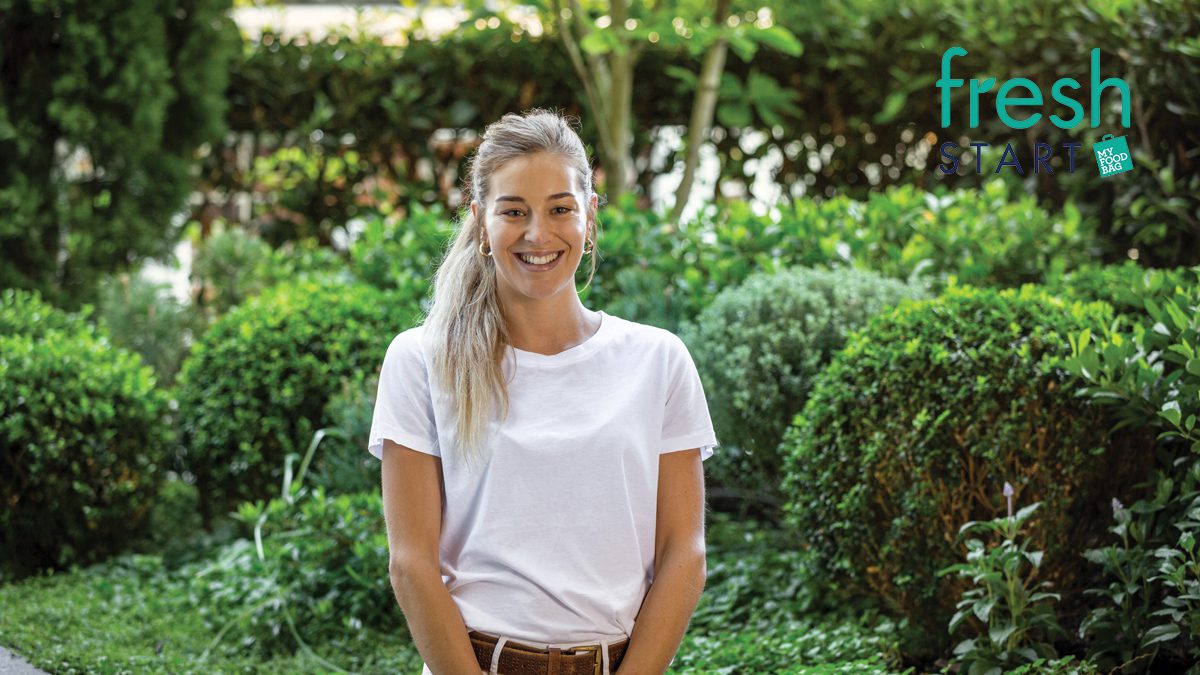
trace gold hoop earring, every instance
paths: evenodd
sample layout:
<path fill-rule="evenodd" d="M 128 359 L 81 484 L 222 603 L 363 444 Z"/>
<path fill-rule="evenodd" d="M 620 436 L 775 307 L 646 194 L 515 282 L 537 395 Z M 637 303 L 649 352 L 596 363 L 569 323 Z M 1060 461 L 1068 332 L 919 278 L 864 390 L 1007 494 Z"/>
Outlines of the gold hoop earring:
<path fill-rule="evenodd" d="M 584 255 L 591 253 L 594 249 L 594 244 L 592 248 L 586 248 L 586 244 L 591 243 L 589 239 L 588 241 L 585 241 L 585 247 L 582 252 Z"/>
<path fill-rule="evenodd" d="M 486 253 L 485 253 L 483 248 L 485 243 L 483 240 L 481 240 L 478 247 L 478 251 L 480 255 L 487 257 L 492 257 L 492 253 L 490 247 Z"/>

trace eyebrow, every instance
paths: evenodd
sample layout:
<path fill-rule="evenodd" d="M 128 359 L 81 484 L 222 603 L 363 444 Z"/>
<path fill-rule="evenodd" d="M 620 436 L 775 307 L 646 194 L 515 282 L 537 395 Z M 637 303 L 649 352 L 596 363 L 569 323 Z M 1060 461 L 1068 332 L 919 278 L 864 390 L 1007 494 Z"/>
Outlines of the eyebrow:
<path fill-rule="evenodd" d="M 526 200 L 519 196 L 507 195 L 497 197 L 496 202 L 508 201 L 512 201 L 524 203 L 527 203 Z M 569 192 L 561 192 L 550 195 L 547 199 L 551 200 L 566 197 L 574 197 L 573 193 Z"/>

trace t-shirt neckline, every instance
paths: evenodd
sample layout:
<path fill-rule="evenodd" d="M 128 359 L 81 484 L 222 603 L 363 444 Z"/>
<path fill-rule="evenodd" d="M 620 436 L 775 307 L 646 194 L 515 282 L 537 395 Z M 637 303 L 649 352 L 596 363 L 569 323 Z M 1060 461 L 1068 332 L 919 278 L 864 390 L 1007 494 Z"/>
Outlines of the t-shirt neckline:
<path fill-rule="evenodd" d="M 508 345 L 515 357 L 518 366 L 554 366 L 575 362 L 595 352 L 609 337 L 613 329 L 614 318 L 601 310 L 596 311 L 601 317 L 600 325 L 594 334 L 581 343 L 558 353 L 550 355 L 527 351 Z"/>

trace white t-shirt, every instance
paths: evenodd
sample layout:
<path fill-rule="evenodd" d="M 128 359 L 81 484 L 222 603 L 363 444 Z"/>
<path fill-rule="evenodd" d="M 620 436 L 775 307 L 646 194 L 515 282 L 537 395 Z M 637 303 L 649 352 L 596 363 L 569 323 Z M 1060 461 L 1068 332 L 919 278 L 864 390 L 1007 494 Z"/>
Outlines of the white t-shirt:
<path fill-rule="evenodd" d="M 631 321 L 602 312 L 601 328 L 583 343 L 552 356 L 508 348 L 502 366 L 509 385 L 510 415 L 502 425 L 493 414 L 484 450 L 489 456 L 484 469 L 472 473 L 456 449 L 452 403 L 431 378 L 430 345 L 421 325 L 398 334 L 390 344 L 382 365 L 368 448 L 380 460 L 384 438 L 415 450 L 441 457 L 446 492 L 439 551 L 442 577 L 468 628 L 535 645 L 580 644 L 627 638 L 653 577 L 659 454 L 701 447 L 701 459 L 710 458 L 717 442 L 697 369 L 683 341 L 667 330 Z"/>

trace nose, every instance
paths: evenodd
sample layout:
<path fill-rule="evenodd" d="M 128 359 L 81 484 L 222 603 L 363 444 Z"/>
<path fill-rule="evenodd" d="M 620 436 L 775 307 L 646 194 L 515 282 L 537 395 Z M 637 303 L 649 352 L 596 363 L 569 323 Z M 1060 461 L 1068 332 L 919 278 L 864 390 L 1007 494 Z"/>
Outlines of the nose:
<path fill-rule="evenodd" d="M 549 225 L 547 219 L 540 213 L 535 211 L 530 215 L 529 224 L 524 237 L 526 241 L 535 246 L 543 244 L 548 241 L 547 236 L 549 229 Z"/>

